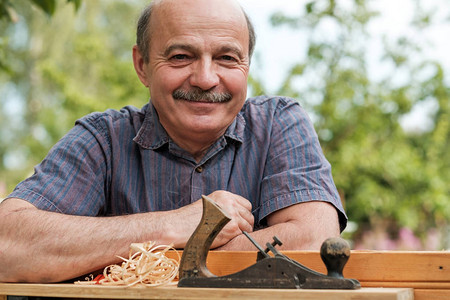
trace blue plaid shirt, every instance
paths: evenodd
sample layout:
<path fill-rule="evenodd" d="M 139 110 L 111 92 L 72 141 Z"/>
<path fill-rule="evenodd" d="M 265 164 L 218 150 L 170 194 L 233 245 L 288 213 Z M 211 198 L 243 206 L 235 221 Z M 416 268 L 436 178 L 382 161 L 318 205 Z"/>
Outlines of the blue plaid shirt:
<path fill-rule="evenodd" d="M 295 100 L 282 97 L 268 97 L 263 96 L 248 99 L 240 112 L 221 138 L 212 145 L 199 163 L 188 153 L 173 142 L 160 123 L 156 112 L 151 102 L 140 109 L 128 106 L 119 111 L 111 110 L 101 113 L 93 113 L 77 121 L 73 129 L 54 146 L 43 161 L 36 167 L 34 175 L 20 183 L 9 196 L 24 199 L 41 209 L 75 215 L 96 216 L 122 215 L 143 212 L 172 210 L 191 203 L 216 190 L 225 190 L 242 196 L 252 202 L 256 228 L 264 226 L 265 217 L 275 211 L 297 203 L 315 200 L 329 201 L 338 209 L 341 229 L 346 225 L 346 217 L 338 194 L 332 178 L 330 165 L 324 156 L 312 124 L 303 109 Z"/>

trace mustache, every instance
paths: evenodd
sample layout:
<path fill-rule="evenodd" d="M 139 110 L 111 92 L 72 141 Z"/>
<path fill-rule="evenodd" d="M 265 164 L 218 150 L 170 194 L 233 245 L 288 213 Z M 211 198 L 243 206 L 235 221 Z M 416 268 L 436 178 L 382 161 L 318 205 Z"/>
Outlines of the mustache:
<path fill-rule="evenodd" d="M 195 102 L 223 103 L 231 101 L 232 97 L 231 93 L 227 92 L 216 92 L 209 90 L 203 90 L 199 88 L 195 88 L 191 90 L 176 89 L 172 94 L 172 97 L 177 100 L 183 100 Z"/>

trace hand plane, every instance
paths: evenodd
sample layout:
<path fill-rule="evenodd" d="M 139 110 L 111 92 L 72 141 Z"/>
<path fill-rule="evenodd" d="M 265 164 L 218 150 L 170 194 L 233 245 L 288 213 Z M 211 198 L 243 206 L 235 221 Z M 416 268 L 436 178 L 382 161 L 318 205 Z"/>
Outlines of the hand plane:
<path fill-rule="evenodd" d="M 342 272 L 350 254 L 350 248 L 347 242 L 340 238 L 327 239 L 322 245 L 320 253 L 328 271 L 327 275 L 320 273 L 308 268 L 284 255 L 275 249 L 275 245 L 282 245 L 281 241 L 274 237 L 274 242 L 265 244 L 268 248 L 264 249 L 246 233 L 245 234 L 258 250 L 256 263 L 238 272 L 223 276 L 216 276 L 209 271 L 206 265 L 206 259 L 210 246 L 221 229 L 231 220 L 222 209 L 207 196 L 202 196 L 203 206 L 203 213 L 201 221 L 189 240 L 184 249 L 180 263 L 178 287 L 242 288 L 295 289 L 359 289 L 361 284 L 357 280 L 344 278 Z"/>

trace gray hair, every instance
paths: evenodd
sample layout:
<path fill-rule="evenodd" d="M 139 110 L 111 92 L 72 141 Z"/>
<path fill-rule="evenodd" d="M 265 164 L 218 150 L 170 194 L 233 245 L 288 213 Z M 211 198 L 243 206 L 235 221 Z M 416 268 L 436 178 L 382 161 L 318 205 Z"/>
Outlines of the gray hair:
<path fill-rule="evenodd" d="M 140 53 L 143 57 L 145 63 L 149 63 L 150 29 L 150 20 L 154 5 L 153 1 L 142 11 L 137 23 L 136 39 L 136 43 Z M 249 58 L 251 59 L 254 49 L 256 41 L 256 36 L 253 25 L 250 19 L 242 7 L 241 8 L 243 13 L 245 17 L 249 33 Z"/>

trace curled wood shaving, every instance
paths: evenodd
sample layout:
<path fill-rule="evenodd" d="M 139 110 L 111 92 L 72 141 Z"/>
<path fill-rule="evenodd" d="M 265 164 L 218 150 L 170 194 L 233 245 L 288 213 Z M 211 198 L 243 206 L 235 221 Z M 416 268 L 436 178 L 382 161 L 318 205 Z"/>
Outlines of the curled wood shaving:
<path fill-rule="evenodd" d="M 118 256 L 123 261 L 121 265 L 110 265 L 105 268 L 103 272 L 104 278 L 97 282 L 89 281 L 79 281 L 75 284 L 91 284 L 114 285 L 120 285 L 131 286 L 135 285 L 152 286 L 150 287 L 175 284 L 174 280 L 178 273 L 180 256 L 177 251 L 178 261 L 164 256 L 168 250 L 176 250 L 170 245 L 155 245 L 155 242 L 147 242 L 145 243 L 134 243 L 130 245 L 129 259 Z"/>

